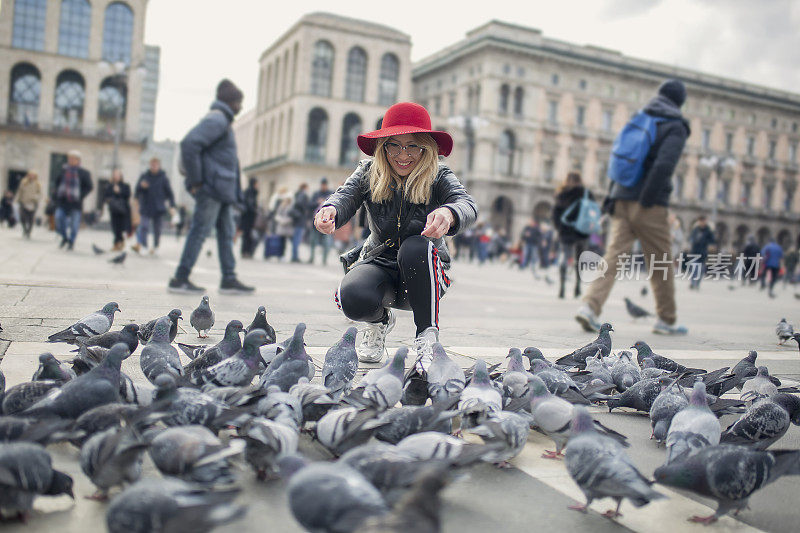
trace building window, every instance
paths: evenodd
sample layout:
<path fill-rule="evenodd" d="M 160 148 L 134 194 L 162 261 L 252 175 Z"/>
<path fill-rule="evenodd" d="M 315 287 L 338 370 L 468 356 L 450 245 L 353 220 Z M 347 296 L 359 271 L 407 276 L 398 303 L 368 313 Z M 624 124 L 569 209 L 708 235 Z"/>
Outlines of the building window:
<path fill-rule="evenodd" d="M 510 88 L 508 84 L 503 84 L 500 89 L 499 101 L 499 105 L 498 110 L 500 114 L 506 114 L 508 111 L 508 107 L 510 95 Z"/>
<path fill-rule="evenodd" d="M 707 191 L 707 186 L 708 178 L 702 177 L 698 179 L 697 199 L 701 201 L 705 200 Z"/>
<path fill-rule="evenodd" d="M 585 113 L 586 109 L 584 105 L 579 105 L 576 109 L 576 126 L 582 129 L 585 125 Z"/>
<path fill-rule="evenodd" d="M 585 79 L 580 79 L 578 85 L 579 89 L 582 90 L 586 90 L 587 86 L 587 83 Z"/>
<path fill-rule="evenodd" d="M 441 96 L 436 95 L 433 100 L 434 104 L 433 109 L 434 115 L 439 116 L 441 115 Z"/>
<path fill-rule="evenodd" d="M 388 53 L 382 57 L 381 61 L 379 85 L 379 94 L 378 101 L 379 105 L 383 105 L 388 106 L 392 105 L 397 101 L 399 72 L 399 60 L 394 54 Z"/>
<path fill-rule="evenodd" d="M 763 187 L 763 191 L 762 206 L 765 209 L 769 209 L 771 208 L 774 189 L 774 185 L 770 183 L 765 183 Z"/>
<path fill-rule="evenodd" d="M 62 0 L 59 30 L 59 54 L 81 58 L 87 58 L 91 23 L 91 6 L 88 0 Z"/>
<path fill-rule="evenodd" d="M 559 84 L 560 79 L 558 74 L 552 74 L 551 79 L 551 84 L 555 86 Z"/>
<path fill-rule="evenodd" d="M 40 51 L 44 49 L 44 35 L 46 16 L 46 0 L 15 0 L 14 5 L 13 28 L 12 47 Z M 10 2 L 6 2 L 4 7 L 8 9 Z"/>
<path fill-rule="evenodd" d="M 788 212 L 791 211 L 794 196 L 795 192 L 795 187 L 787 184 L 786 183 L 785 187 L 784 210 Z"/>
<path fill-rule="evenodd" d="M 684 175 L 680 174 L 675 175 L 673 194 L 676 199 L 683 199 L 684 183 Z"/>
<path fill-rule="evenodd" d="M 604 109 L 602 113 L 602 130 L 607 132 L 611 131 L 612 127 L 613 115 L 613 111 L 610 109 Z"/>
<path fill-rule="evenodd" d="M 797 122 L 793 122 L 791 127 L 791 131 L 794 133 L 796 133 L 798 130 L 798 126 Z"/>
<path fill-rule="evenodd" d="M 41 79 L 39 71 L 34 66 L 27 63 L 21 63 L 14 66 L 11 72 L 8 118 L 10 122 L 22 125 L 29 126 L 38 124 L 38 114 L 41 92 Z"/>
<path fill-rule="evenodd" d="M 515 138 L 513 132 L 507 130 L 502 132 L 498 144 L 497 167 L 498 172 L 502 175 L 507 176 L 513 175 L 513 171 L 515 144 Z"/>
<path fill-rule="evenodd" d="M 792 164 L 797 162 L 797 153 L 798 143 L 794 142 L 789 145 L 789 160 Z"/>
<path fill-rule="evenodd" d="M 119 62 L 130 63 L 133 25 L 133 12 L 129 6 L 121 2 L 115 2 L 108 5 L 105 12 L 105 17 L 103 31 L 103 51 L 102 55 L 103 59 L 109 62 Z"/>
<path fill-rule="evenodd" d="M 451 92 L 449 95 L 448 102 L 448 115 L 451 116 L 455 116 L 455 112 L 456 96 L 455 92 Z"/>
<path fill-rule="evenodd" d="M 524 91 L 523 87 L 519 86 L 515 89 L 514 98 L 514 112 L 515 116 L 519 117 L 523 117 L 524 103 Z"/>
<path fill-rule="evenodd" d="M 748 136 L 747 141 L 747 146 L 746 148 L 748 157 L 749 156 L 754 156 L 755 148 L 755 137 L 751 136 Z"/>
<path fill-rule="evenodd" d="M 777 124 L 778 122 L 776 118 L 772 118 L 771 121 L 771 126 L 774 130 L 775 129 L 777 128 Z"/>
<path fill-rule="evenodd" d="M 503 73 L 507 75 L 510 74 L 511 70 L 511 68 L 510 64 L 504 64 L 503 67 Z"/>
<path fill-rule="evenodd" d="M 318 96 L 331 97 L 332 78 L 334 55 L 334 50 L 331 44 L 326 41 L 319 40 L 315 43 L 314 47 L 312 63 L 311 88 L 311 93 Z"/>
<path fill-rule="evenodd" d="M 558 101 L 550 100 L 548 103 L 548 122 L 552 125 L 556 125 L 558 122 Z"/>
<path fill-rule="evenodd" d="M 351 166 L 358 162 L 360 152 L 355 139 L 362 129 L 362 122 L 359 116 L 354 113 L 347 113 L 343 120 L 339 162 L 340 166 Z"/>
<path fill-rule="evenodd" d="M 56 87 L 54 97 L 54 109 L 53 124 L 55 128 L 71 131 L 76 131 L 81 129 L 85 95 L 85 88 L 84 81 L 81 75 L 74 71 L 68 70 L 59 74 L 56 81 Z"/>
<path fill-rule="evenodd" d="M 768 157 L 770 159 L 775 159 L 776 153 L 776 146 L 777 144 L 775 140 L 770 140 L 769 142 Z"/>
<path fill-rule="evenodd" d="M 305 158 L 308 162 L 321 164 L 325 162 L 328 124 L 328 114 L 321 108 L 318 107 L 311 110 L 308 117 Z"/>
<path fill-rule="evenodd" d="M 554 173 L 555 167 L 555 161 L 551 158 L 549 158 L 544 161 L 543 168 L 543 178 L 545 182 L 549 183 L 553 181 L 555 172 Z"/>
<path fill-rule="evenodd" d="M 723 205 L 728 205 L 729 201 L 730 189 L 730 180 L 721 180 L 719 183 L 720 189 L 718 192 L 718 198 Z"/>
<path fill-rule="evenodd" d="M 710 144 L 711 130 L 706 128 L 702 130 L 702 149 L 707 152 L 708 152 L 710 148 Z"/>
<path fill-rule="evenodd" d="M 360 47 L 352 47 L 348 54 L 347 75 L 345 94 L 345 99 L 353 101 L 360 102 L 364 102 L 367 61 L 367 56 L 365 51 Z"/>
<path fill-rule="evenodd" d="M 727 134 L 726 132 L 725 148 L 726 152 L 730 154 L 733 150 L 733 141 L 734 135 L 732 132 L 728 132 Z"/>
<path fill-rule="evenodd" d="M 107 77 L 101 84 L 98 96 L 98 127 L 100 131 L 111 135 L 116 131 L 118 113 L 120 120 L 120 136 L 124 130 L 124 120 L 126 113 L 126 96 L 124 90 L 124 85 L 120 85 L 115 77 Z"/>
<path fill-rule="evenodd" d="M 518 67 L 517 69 L 517 73 L 518 77 L 523 78 L 525 75 L 525 69 L 522 67 Z"/>

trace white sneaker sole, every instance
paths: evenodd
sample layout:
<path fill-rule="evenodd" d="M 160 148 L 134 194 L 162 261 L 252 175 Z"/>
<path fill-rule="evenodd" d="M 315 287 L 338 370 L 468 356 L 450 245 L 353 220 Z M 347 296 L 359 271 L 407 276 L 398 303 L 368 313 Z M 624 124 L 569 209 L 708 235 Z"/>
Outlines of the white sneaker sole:
<path fill-rule="evenodd" d="M 580 314 L 576 314 L 574 318 L 580 324 L 584 331 L 588 332 L 592 332 L 594 333 L 599 332 L 599 329 L 594 327 L 591 322 L 586 316 Z"/>

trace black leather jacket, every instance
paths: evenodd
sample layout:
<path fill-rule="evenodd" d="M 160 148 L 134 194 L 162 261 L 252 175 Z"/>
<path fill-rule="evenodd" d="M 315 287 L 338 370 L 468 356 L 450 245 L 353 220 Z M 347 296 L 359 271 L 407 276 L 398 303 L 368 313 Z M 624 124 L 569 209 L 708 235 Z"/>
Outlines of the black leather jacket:
<path fill-rule="evenodd" d="M 393 200 L 380 203 L 372 202 L 369 184 L 369 169 L 372 164 L 371 160 L 362 160 L 351 176 L 327 200 L 322 206 L 334 206 L 337 212 L 336 223 L 337 229 L 346 223 L 355 214 L 362 204 L 366 207 L 368 222 L 371 233 L 364 244 L 360 257 L 369 257 L 370 251 L 384 243 L 388 244 L 384 248 L 374 259 L 376 263 L 396 268 L 397 249 L 404 239 L 413 235 L 420 235 L 425 225 L 428 214 L 439 207 L 448 207 L 454 215 L 454 222 L 447 234 L 452 237 L 475 222 L 478 212 L 476 204 L 455 175 L 447 166 L 439 164 L 437 175 L 433 181 L 431 198 L 427 205 L 413 204 L 403 198 L 400 190 L 395 190 Z M 444 238 L 430 239 L 437 248 L 444 269 L 450 267 L 450 256 Z"/>

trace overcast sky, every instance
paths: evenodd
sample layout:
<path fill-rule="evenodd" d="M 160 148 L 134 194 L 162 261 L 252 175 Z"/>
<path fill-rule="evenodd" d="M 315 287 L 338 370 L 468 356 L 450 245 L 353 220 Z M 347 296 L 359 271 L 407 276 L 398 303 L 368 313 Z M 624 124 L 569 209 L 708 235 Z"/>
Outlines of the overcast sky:
<path fill-rule="evenodd" d="M 800 0 L 581 0 L 497 0 L 469 3 L 448 1 L 384 0 L 373 2 L 303 0 L 289 3 L 271 0 L 149 0 L 144 42 L 161 47 L 161 75 L 156 114 L 155 139 L 179 139 L 202 115 L 212 100 L 214 87 L 221 78 L 228 77 L 244 89 L 244 109 L 254 107 L 257 88 L 258 56 L 278 37 L 304 14 L 322 10 L 390 25 L 412 36 L 412 61 L 419 60 L 463 38 L 466 32 L 494 18 L 541 29 L 545 36 L 580 44 L 591 44 L 617 50 L 627 55 L 707 72 L 793 92 L 800 92 Z"/>

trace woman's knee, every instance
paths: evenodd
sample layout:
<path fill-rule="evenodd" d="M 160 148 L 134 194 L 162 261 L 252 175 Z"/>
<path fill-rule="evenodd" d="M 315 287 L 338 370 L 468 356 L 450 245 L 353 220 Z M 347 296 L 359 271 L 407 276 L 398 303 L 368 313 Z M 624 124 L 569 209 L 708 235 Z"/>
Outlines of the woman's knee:
<path fill-rule="evenodd" d="M 383 314 L 382 295 L 353 283 L 347 283 L 346 277 L 338 291 L 339 304 L 344 314 L 350 319 L 356 321 L 372 321 L 380 319 Z"/>
<path fill-rule="evenodd" d="M 403 264 L 407 264 L 411 261 L 421 258 L 427 258 L 428 250 L 431 243 L 426 238 L 419 235 L 415 235 L 405 239 L 398 250 L 398 263 Z"/>

